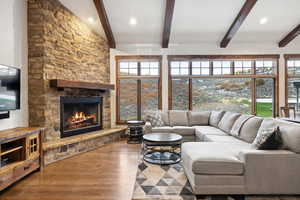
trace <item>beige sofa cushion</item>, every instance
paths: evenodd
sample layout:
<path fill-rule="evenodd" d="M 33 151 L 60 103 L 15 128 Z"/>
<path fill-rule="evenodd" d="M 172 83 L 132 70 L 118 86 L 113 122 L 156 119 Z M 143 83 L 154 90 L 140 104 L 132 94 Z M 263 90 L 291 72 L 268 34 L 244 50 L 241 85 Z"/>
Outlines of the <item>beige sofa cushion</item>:
<path fill-rule="evenodd" d="M 152 127 L 152 133 L 173 133 L 173 127 L 167 126 L 163 126 L 165 127 Z"/>
<path fill-rule="evenodd" d="M 217 128 L 210 126 L 193 126 L 194 129 L 195 127 L 195 133 L 197 141 L 203 141 L 204 137 L 204 135 L 214 135 L 227 136 L 227 134 L 221 130 Z"/>
<path fill-rule="evenodd" d="M 188 120 L 187 111 L 182 111 L 172 110 L 170 111 L 169 112 L 170 126 L 188 126 L 189 124 L 188 125 Z"/>
<path fill-rule="evenodd" d="M 186 169 L 191 168 L 194 174 L 219 175 L 239 175 L 243 174 L 244 170 L 244 164 L 238 158 L 238 151 L 236 149 L 232 149 L 227 143 L 227 145 L 223 144 L 210 142 L 211 143 L 198 143 L 191 142 L 187 143 L 182 143 L 182 157 L 184 161 L 184 165 L 191 165 L 189 166 L 185 166 Z"/>
<path fill-rule="evenodd" d="M 173 132 L 181 135 L 195 135 L 195 128 L 186 126 L 174 126 L 173 128 Z"/>
<path fill-rule="evenodd" d="M 189 125 L 191 126 L 202 125 L 206 125 L 206 127 L 209 123 L 210 113 L 212 112 L 208 111 L 191 111 L 189 112 L 188 113 Z"/>
<path fill-rule="evenodd" d="M 280 120 L 276 120 L 276 124 L 277 126 L 278 124 L 281 135 L 284 147 L 284 148 L 292 151 L 299 154 L 300 152 L 300 125 L 295 123 L 288 122 Z"/>
<path fill-rule="evenodd" d="M 251 148 L 251 144 L 248 143 L 244 141 L 239 139 L 232 136 L 227 136 L 211 135 L 204 135 L 204 141 L 207 142 L 217 142 L 221 143 L 238 144 L 243 145 L 248 148 Z"/>
<path fill-rule="evenodd" d="M 263 119 L 264 118 L 258 117 L 255 117 L 248 119 L 243 125 L 241 128 L 239 138 L 249 143 L 252 143 L 254 140 L 262 123 Z"/>
<path fill-rule="evenodd" d="M 169 111 L 159 111 L 161 114 L 161 116 L 165 126 L 170 126 L 169 115 Z"/>
<path fill-rule="evenodd" d="M 210 115 L 209 121 L 209 125 L 216 127 L 218 127 L 218 125 L 223 116 L 225 112 L 226 111 L 212 111 Z"/>
<path fill-rule="evenodd" d="M 231 130 L 233 125 L 237 119 L 241 114 L 237 113 L 230 112 L 226 112 L 222 118 L 218 125 L 219 128 L 227 133 L 230 133 Z"/>

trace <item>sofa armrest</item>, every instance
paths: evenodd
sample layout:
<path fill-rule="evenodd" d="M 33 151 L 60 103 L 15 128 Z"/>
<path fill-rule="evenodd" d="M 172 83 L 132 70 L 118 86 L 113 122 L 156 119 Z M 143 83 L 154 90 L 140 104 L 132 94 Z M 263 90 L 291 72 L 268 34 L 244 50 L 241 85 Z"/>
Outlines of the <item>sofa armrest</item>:
<path fill-rule="evenodd" d="M 300 194 L 300 180 L 299 176 L 300 172 L 300 155 L 286 150 L 243 150 L 238 154 L 239 159 L 245 163 L 245 169 L 244 173 L 246 185 L 246 189 L 249 194 Z"/>
<path fill-rule="evenodd" d="M 152 131 L 152 126 L 150 122 L 148 121 L 147 120 L 143 128 L 144 130 L 144 132 L 145 134 L 153 132 Z"/>

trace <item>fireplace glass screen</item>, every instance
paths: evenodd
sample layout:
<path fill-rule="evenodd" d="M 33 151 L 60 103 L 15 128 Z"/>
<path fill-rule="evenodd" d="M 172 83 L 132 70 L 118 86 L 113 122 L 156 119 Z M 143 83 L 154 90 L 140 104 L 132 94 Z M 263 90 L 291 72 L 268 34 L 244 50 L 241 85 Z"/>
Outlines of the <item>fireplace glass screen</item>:
<path fill-rule="evenodd" d="M 101 129 L 102 127 L 101 118 L 102 120 L 102 98 L 98 97 L 88 98 L 73 98 L 61 97 L 61 136 L 64 137 L 84 133 Z"/>

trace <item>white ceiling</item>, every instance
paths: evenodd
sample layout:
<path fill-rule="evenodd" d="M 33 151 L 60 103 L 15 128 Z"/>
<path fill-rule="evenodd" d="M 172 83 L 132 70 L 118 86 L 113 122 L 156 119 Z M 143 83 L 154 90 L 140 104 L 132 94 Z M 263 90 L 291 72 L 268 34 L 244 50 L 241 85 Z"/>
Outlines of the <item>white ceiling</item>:
<path fill-rule="evenodd" d="M 122 44 L 127 43 L 132 44 L 143 45 L 161 43 L 161 38 L 163 25 L 165 4 L 163 0 L 104 0 L 104 2 L 108 16 L 114 35 L 117 44 Z M 137 26 L 130 26 L 129 21 L 131 17 L 137 18 Z"/>
<path fill-rule="evenodd" d="M 101 36 L 105 37 L 105 34 L 99 18 L 97 12 L 97 11 L 94 5 L 93 0 L 58 0 L 66 7 L 88 25 L 95 31 L 101 35 Z M 92 18 L 94 19 L 94 23 L 90 23 L 88 19 L 90 18 Z"/>
<path fill-rule="evenodd" d="M 172 26 L 171 30 L 170 45 L 177 45 L 200 44 L 205 43 L 218 45 L 222 39 L 246 0 L 176 0 Z M 111 26 L 117 45 L 129 45 L 144 46 L 159 45 L 161 42 L 164 16 L 165 4 L 165 0 L 104 0 L 105 6 Z M 231 44 L 256 43 L 276 44 L 289 32 L 300 23 L 300 0 L 263 0 L 258 1 L 229 45 Z M 92 17 L 96 20 L 96 24 L 90 26 L 100 34 L 105 35 L 92 0 L 60 0 L 63 4 L 83 20 L 87 22 L 87 18 Z M 133 26 L 129 25 L 129 19 L 134 16 L 137 20 L 137 25 Z M 264 25 L 260 25 L 259 20 L 264 17 L 268 17 L 268 22 Z M 289 45 L 300 45 L 300 36 L 299 36 Z"/>

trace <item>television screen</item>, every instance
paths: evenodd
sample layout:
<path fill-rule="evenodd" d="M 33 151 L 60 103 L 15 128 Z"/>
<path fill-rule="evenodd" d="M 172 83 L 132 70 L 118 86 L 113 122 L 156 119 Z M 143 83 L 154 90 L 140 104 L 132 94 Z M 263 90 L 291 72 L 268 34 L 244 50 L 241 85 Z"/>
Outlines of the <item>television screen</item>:
<path fill-rule="evenodd" d="M 20 109 L 20 69 L 15 68 L 2 65 L 0 65 L 0 111 L 6 111 Z"/>

